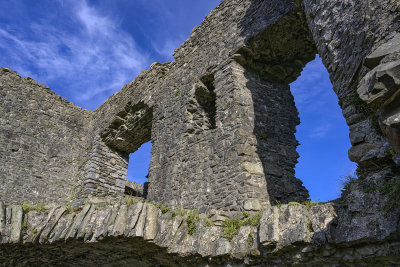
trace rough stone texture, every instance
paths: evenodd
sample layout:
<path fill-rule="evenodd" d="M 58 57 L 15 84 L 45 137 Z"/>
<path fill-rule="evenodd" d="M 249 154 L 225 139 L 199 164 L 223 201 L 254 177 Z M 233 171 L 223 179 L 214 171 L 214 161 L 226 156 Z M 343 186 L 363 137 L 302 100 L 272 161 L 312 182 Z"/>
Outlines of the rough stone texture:
<path fill-rule="evenodd" d="M 90 167 L 86 191 L 98 195 L 108 195 L 110 191 L 104 191 L 104 182 L 111 176 L 122 182 L 126 167 L 128 154 L 133 152 L 142 144 L 151 140 L 153 145 L 149 174 L 149 183 L 148 199 L 174 206 L 181 205 L 186 208 L 196 208 L 203 212 L 215 207 L 235 211 L 243 209 L 256 210 L 277 200 L 284 202 L 307 199 L 308 194 L 301 182 L 295 178 L 293 169 L 298 157 L 294 132 L 298 121 L 297 112 L 287 84 L 297 77 L 306 62 L 314 58 L 315 50 L 311 36 L 308 32 L 304 17 L 298 15 L 301 10 L 291 1 L 252 1 L 235 2 L 225 1 L 208 15 L 200 27 L 194 29 L 192 35 L 174 54 L 176 60 L 162 65 L 156 63 L 104 103 L 93 115 L 93 132 L 98 133 L 101 139 L 94 138 L 97 151 L 92 153 L 88 163 Z M 250 59 L 243 48 L 248 40 L 253 47 L 257 40 L 249 41 L 274 23 L 278 24 L 259 38 L 263 41 L 282 38 L 282 42 L 265 42 L 265 49 L 280 49 L 257 63 L 257 69 L 249 66 Z M 260 68 L 279 75 L 279 66 L 264 65 L 265 61 L 273 59 L 277 63 L 285 51 L 292 51 L 285 59 L 285 70 L 287 78 L 275 81 L 262 78 L 263 72 Z M 118 152 L 120 156 L 113 166 L 104 166 L 100 162 L 108 162 L 107 155 Z M 299 22 L 298 28 L 290 34 L 291 26 Z M 121 191 L 120 183 L 109 190 Z M 284 49 L 283 42 L 292 44 Z M 283 26 L 287 34 L 278 30 Z M 260 23 L 251 23 L 256 18 Z"/>
<path fill-rule="evenodd" d="M 60 184 L 68 189 L 61 192 L 77 191 L 73 194 L 82 202 L 88 196 L 124 196 L 129 155 L 150 139 L 153 144 L 149 174 L 148 199 L 170 205 L 197 209 L 203 212 L 216 208 L 231 211 L 247 210 L 254 211 L 277 202 L 304 201 L 309 193 L 294 176 L 294 168 L 298 157 L 294 132 L 299 120 L 288 85 L 298 77 L 303 67 L 318 51 L 326 65 L 350 129 L 352 147 L 349 152 L 349 158 L 364 167 L 374 166 L 377 159 L 386 167 L 393 168 L 390 141 L 398 152 L 399 131 L 396 125 L 397 113 L 393 114 L 397 101 L 380 110 L 379 121 L 373 111 L 357 95 L 358 82 L 364 77 L 376 77 L 360 64 L 373 48 L 379 49 L 370 56 L 369 67 L 381 57 L 386 66 L 393 66 L 380 76 L 398 75 L 395 67 L 396 41 L 384 42 L 398 27 L 398 5 L 388 0 L 378 4 L 350 1 L 334 3 L 330 1 L 295 3 L 289 0 L 255 1 L 244 0 L 238 2 L 224 1 L 206 17 L 201 26 L 194 28 L 191 37 L 174 52 L 175 61 L 163 64 L 155 63 L 93 112 L 81 111 L 70 104 L 71 109 L 81 114 L 72 117 L 80 127 L 64 134 L 61 121 L 54 129 L 61 138 L 48 138 L 53 144 L 41 161 L 37 155 L 41 150 L 37 149 L 6 161 L 3 178 L 16 167 L 21 174 L 9 173 L 13 178 L 36 170 L 38 162 L 42 165 L 54 164 L 54 170 L 44 177 L 53 177 L 55 188 Z M 10 89 L 21 82 L 4 68 L 2 75 L 9 78 L 2 88 L 7 92 L 16 92 Z M 76 152 L 67 149 L 57 154 L 67 143 L 74 149 L 73 134 L 85 140 Z M 70 200 L 71 197 L 55 190 L 51 201 Z M 385 98 L 394 99 L 397 91 L 396 82 L 393 88 L 385 90 Z M 7 148 L 8 154 L 13 153 L 12 142 L 6 142 L 11 138 L 3 138 L 3 149 Z M 24 180 L 12 178 L 9 187 L 19 185 Z M 82 162 L 68 164 L 70 169 L 64 167 L 66 158 Z M 18 136 L 18 128 L 6 128 L 8 133 Z M 381 134 L 377 126 L 379 122 L 388 138 Z M 359 85 L 366 84 L 372 79 L 364 78 Z M 22 127 L 27 123 L 18 118 L 17 123 Z M 41 183 L 28 181 L 23 186 Z M 26 200 L 39 201 L 33 195 Z M 387 18 L 384 22 L 378 20 L 379 16 Z M 39 188 L 48 189 L 49 183 Z M 5 116 L 4 123 L 12 120 Z M 24 92 L 31 92 L 22 85 Z M 29 189 L 30 196 L 36 191 Z"/>
<path fill-rule="evenodd" d="M 375 1 L 333 1 L 325 0 L 321 1 L 305 0 L 304 3 L 307 20 L 319 53 L 330 75 L 334 90 L 337 94 L 346 120 L 350 127 L 350 136 L 354 137 L 359 132 L 369 133 L 363 138 L 358 140 L 349 151 L 350 159 L 356 162 L 361 166 L 371 166 L 377 161 L 383 162 L 381 168 L 392 167 L 393 161 L 383 159 L 391 157 L 387 138 L 380 133 L 377 119 L 374 110 L 367 106 L 370 100 L 366 103 L 360 100 L 356 90 L 361 80 L 373 75 L 366 73 L 375 67 L 386 53 L 395 53 L 397 49 L 398 37 L 396 33 L 400 27 L 399 21 L 400 15 L 399 10 L 400 2 L 391 0 Z M 362 100 L 367 100 L 363 89 L 358 89 Z M 397 146 L 392 142 L 394 149 L 399 150 Z M 387 42 L 396 35 L 392 42 Z M 362 80 L 359 86 L 366 83 Z M 370 121 L 367 123 L 359 123 L 363 121 Z M 371 51 L 374 51 L 370 56 Z"/>
<path fill-rule="evenodd" d="M 86 111 L 66 102 L 29 78 L 22 78 L 9 69 L 0 68 L 0 180 L 0 227 L 0 261 L 6 265 L 88 265 L 191 266 L 291 265 L 320 266 L 357 265 L 376 266 L 400 264 L 399 156 L 400 148 L 400 91 L 399 54 L 400 2 L 391 0 L 370 1 L 352 0 L 306 0 L 302 1 L 280 0 L 225 0 L 205 18 L 201 26 L 194 28 L 191 37 L 175 50 L 173 63 L 155 63 L 94 111 Z M 297 161 L 295 129 L 299 119 L 288 84 L 297 78 L 305 64 L 314 58 L 318 52 L 327 68 L 350 132 L 351 147 L 348 158 L 358 163 L 358 181 L 350 181 L 341 198 L 330 203 L 309 207 L 293 202 L 307 200 L 308 192 L 294 175 L 294 167 Z M 129 155 L 149 140 L 153 143 L 148 187 L 143 188 L 143 194 L 155 204 L 123 201 Z M 221 228 L 228 217 L 242 213 L 263 211 L 259 227 L 247 225 L 240 228 L 231 241 L 224 237 Z M 195 209 L 202 213 L 192 236 L 187 233 L 194 225 L 188 225 L 188 217 L 166 211 L 162 204 L 176 208 Z M 19 205 L 9 204 L 25 202 L 50 204 L 45 211 L 38 208 L 25 213 Z M 64 200 L 71 203 L 68 207 L 59 206 Z"/>
<path fill-rule="evenodd" d="M 358 87 L 357 91 L 361 99 L 365 101 L 373 110 L 377 112 L 382 131 L 388 138 L 394 150 L 399 154 L 400 150 L 400 100 L 399 96 L 400 90 L 400 55 L 398 52 L 400 35 L 398 32 L 393 38 L 380 46 L 366 58 L 364 65 L 372 69 L 362 79 Z"/>
<path fill-rule="evenodd" d="M 68 200 L 76 196 L 82 175 L 81 171 L 84 158 L 87 152 L 88 127 L 90 112 L 77 107 L 56 95 L 42 84 L 40 85 L 30 78 L 22 78 L 9 69 L 0 68 L 0 195 L 0 199 L 8 203 L 37 202 L 41 201 L 52 202 L 58 202 L 62 200 Z"/>
<path fill-rule="evenodd" d="M 394 266 L 400 264 L 400 243 L 397 238 L 399 234 L 399 213 L 389 213 L 390 220 L 384 220 L 377 214 L 372 214 L 378 210 L 376 206 L 372 206 L 368 216 L 359 221 L 348 222 L 356 208 L 350 204 L 327 203 L 307 208 L 301 204 L 276 206 L 264 211 L 258 227 L 250 225 L 242 226 L 231 240 L 226 239 L 220 226 L 206 224 L 207 216 L 201 214 L 195 234 L 189 236 L 186 216 L 175 215 L 171 211 L 163 213 L 152 204 L 139 202 L 131 204 L 104 201 L 103 203 L 89 203 L 80 211 L 72 212 L 64 207 L 56 206 L 48 210 L 23 212 L 21 206 L 12 206 L 11 221 L 7 226 L 5 234 L 0 234 L 0 261 L 4 266 L 45 265 L 77 265 L 116 266 L 120 265 L 153 266 L 229 266 L 229 263 L 238 266 L 279 266 L 296 264 L 300 266 L 331 266 L 346 265 L 369 266 Z M 1 212 L 11 212 L 3 206 Z"/>
<path fill-rule="evenodd" d="M 142 197 L 144 196 L 144 188 L 142 184 L 134 182 L 126 181 L 125 190 L 125 194 L 128 195 Z"/>

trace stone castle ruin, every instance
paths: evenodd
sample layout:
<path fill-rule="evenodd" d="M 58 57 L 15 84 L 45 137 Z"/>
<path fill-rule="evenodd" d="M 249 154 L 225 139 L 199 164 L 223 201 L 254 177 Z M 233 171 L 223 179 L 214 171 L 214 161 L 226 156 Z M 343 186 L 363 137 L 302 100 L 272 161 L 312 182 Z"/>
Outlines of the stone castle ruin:
<path fill-rule="evenodd" d="M 175 50 L 173 63 L 155 63 L 93 111 L 84 110 L 61 98 L 45 86 L 5 68 L 0 68 L 0 262 L 6 266 L 30 265 L 181 266 L 278 266 L 282 265 L 349 266 L 394 266 L 400 264 L 400 75 L 400 2 L 395 0 L 239 0 L 224 0 L 192 32 L 191 37 Z M 349 159 L 358 164 L 358 179 L 349 183 L 341 198 L 332 202 L 315 205 L 308 201 L 308 191 L 293 174 L 297 159 L 295 131 L 300 119 L 288 85 L 297 79 L 306 63 L 314 59 L 318 52 L 327 69 L 350 131 Z M 129 155 L 149 140 L 152 144 L 148 187 L 127 186 L 126 177 Z M 244 223 L 230 236 L 227 224 L 242 214 L 244 220 L 260 215 L 256 223 Z M 143 202 L 126 195 L 147 198 Z"/>

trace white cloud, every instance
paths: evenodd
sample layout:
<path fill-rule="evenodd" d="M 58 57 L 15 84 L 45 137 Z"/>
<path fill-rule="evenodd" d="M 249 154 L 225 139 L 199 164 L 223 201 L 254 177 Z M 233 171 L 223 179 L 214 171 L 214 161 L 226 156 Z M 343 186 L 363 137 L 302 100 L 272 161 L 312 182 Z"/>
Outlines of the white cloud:
<path fill-rule="evenodd" d="M 296 106 L 300 109 L 304 111 L 313 111 L 318 110 L 326 104 L 326 102 L 331 100 L 329 96 L 332 85 L 326 80 L 327 71 L 323 65 L 321 60 L 318 56 L 317 59 L 312 61 L 308 63 L 305 69 L 302 73 L 300 77 L 291 85 L 291 91 L 295 98 Z"/>
<path fill-rule="evenodd" d="M 116 27 L 115 22 L 110 19 L 106 16 L 101 16 L 96 10 L 96 9 L 87 5 L 86 1 L 82 1 L 76 7 L 76 11 L 77 17 L 85 27 L 90 35 L 97 34 L 102 34 L 104 38 L 104 36 L 112 36 L 112 32 L 114 31 Z"/>
<path fill-rule="evenodd" d="M 329 135 L 330 130 L 332 129 L 332 125 L 330 124 L 323 124 L 325 125 L 321 125 L 313 129 L 308 135 L 308 137 L 313 138 L 324 138 L 328 133 Z"/>
<path fill-rule="evenodd" d="M 83 103 L 104 92 L 103 100 L 117 90 L 124 84 L 130 81 L 151 62 L 146 55 L 137 50 L 133 36 L 122 30 L 116 21 L 112 19 L 112 14 L 105 15 L 85 1 L 64 1 L 59 3 L 74 23 L 72 31 L 64 28 L 55 26 L 53 21 L 42 20 L 31 23 L 29 31 L 13 31 L 9 28 L 0 28 L 0 47 L 7 52 L 8 56 L 12 58 L 15 63 L 13 67 L 23 76 L 29 75 L 40 82 L 65 81 L 68 90 L 73 92 L 75 102 Z M 28 33 L 34 38 L 25 38 Z M 29 70 L 33 66 L 37 71 Z"/>

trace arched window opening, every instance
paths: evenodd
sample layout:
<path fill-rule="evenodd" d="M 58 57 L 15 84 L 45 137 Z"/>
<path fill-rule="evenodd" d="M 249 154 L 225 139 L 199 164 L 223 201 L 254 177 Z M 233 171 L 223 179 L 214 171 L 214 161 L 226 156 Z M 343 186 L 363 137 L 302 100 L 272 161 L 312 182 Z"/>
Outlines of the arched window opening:
<path fill-rule="evenodd" d="M 153 114 L 153 109 L 143 102 L 133 104 L 129 102 L 117 115 L 108 128 L 107 128 L 100 134 L 106 146 L 105 151 L 102 155 L 119 155 L 119 161 L 114 160 L 109 163 L 102 166 L 105 179 L 111 176 L 110 183 L 117 186 L 119 191 L 129 195 L 147 198 L 147 187 L 148 183 L 145 182 L 145 176 L 147 176 L 149 170 L 150 152 L 152 146 L 151 139 L 151 134 Z M 131 181 L 127 180 L 128 176 Z M 129 173 L 127 178 L 127 172 Z"/>
<path fill-rule="evenodd" d="M 147 195 L 146 192 L 148 175 L 151 155 L 151 151 L 152 145 L 151 141 L 148 141 L 140 146 L 135 152 L 129 155 L 129 161 L 127 173 L 127 185 L 125 189 L 125 194 L 129 195 L 142 197 Z"/>
<path fill-rule="evenodd" d="M 296 138 L 300 144 L 297 148 L 300 157 L 295 169 L 296 173 L 296 177 L 303 181 L 305 187 L 309 190 L 310 198 L 314 201 L 325 201 L 332 200 L 339 197 L 341 186 L 340 177 L 347 175 L 355 170 L 356 164 L 350 161 L 347 155 L 347 151 L 351 146 L 349 139 L 349 130 L 338 104 L 338 99 L 332 88 L 328 73 L 322 62 L 321 58 L 317 55 L 316 59 L 308 63 L 297 80 L 290 85 L 299 114 L 301 123 L 296 128 Z"/>

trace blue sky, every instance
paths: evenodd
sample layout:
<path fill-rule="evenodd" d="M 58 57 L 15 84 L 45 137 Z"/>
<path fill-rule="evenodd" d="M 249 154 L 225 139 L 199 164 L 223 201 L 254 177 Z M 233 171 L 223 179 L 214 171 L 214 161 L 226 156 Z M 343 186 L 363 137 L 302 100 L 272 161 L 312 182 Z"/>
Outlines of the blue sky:
<path fill-rule="evenodd" d="M 21 75 L 31 77 L 40 83 L 44 83 L 57 93 L 81 107 L 92 110 L 100 105 L 111 95 L 156 61 L 161 62 L 172 61 L 172 51 L 188 38 L 193 27 L 200 24 L 206 14 L 219 3 L 219 0 L 200 1 L 196 0 L 63 0 L 0 0 L 0 66 L 12 68 Z M 332 90 L 328 75 L 320 59 L 309 63 L 300 78 L 293 84 L 292 89 L 300 114 L 301 124 L 296 135 L 302 145 L 297 148 L 300 155 L 299 163 L 296 169 L 296 176 L 303 180 L 313 199 L 323 201 L 336 198 L 340 187 L 339 177 L 350 173 L 355 166 L 347 160 L 347 150 L 350 146 L 348 139 L 348 130 L 337 103 L 337 98 Z M 145 144 L 130 161 L 128 176 L 142 183 L 147 173 L 151 144 Z"/>

